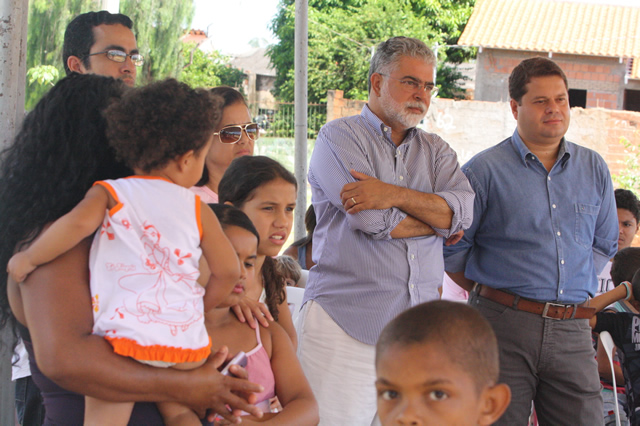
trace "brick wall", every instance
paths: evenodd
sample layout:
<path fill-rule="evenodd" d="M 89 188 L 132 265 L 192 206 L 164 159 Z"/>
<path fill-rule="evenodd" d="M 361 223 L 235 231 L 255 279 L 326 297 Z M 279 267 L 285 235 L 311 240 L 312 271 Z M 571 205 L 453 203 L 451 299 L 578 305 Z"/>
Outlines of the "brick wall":
<path fill-rule="evenodd" d="M 624 88 L 637 88 L 625 84 L 625 78 L 626 63 L 618 58 L 598 57 L 579 55 L 568 55 L 554 53 L 551 58 L 562 68 L 567 77 L 570 89 L 587 90 L 587 108 L 623 109 Z M 476 73 L 476 80 L 475 99 L 486 101 L 505 101 L 509 100 L 508 91 L 508 78 L 511 72 L 522 60 L 537 56 L 549 57 L 547 52 L 533 52 L 491 49 L 485 49 L 478 54 Z"/>

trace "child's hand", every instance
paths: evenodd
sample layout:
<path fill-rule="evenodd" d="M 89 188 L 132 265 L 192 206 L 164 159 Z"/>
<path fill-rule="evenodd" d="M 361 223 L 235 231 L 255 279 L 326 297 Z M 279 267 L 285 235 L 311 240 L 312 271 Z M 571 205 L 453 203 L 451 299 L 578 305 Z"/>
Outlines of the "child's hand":
<path fill-rule="evenodd" d="M 30 259 L 26 252 L 20 252 L 12 256 L 8 263 L 7 267 L 7 271 L 12 279 L 16 282 L 19 283 L 23 282 L 26 278 L 28 274 L 32 272 L 38 265 L 33 264 Z"/>

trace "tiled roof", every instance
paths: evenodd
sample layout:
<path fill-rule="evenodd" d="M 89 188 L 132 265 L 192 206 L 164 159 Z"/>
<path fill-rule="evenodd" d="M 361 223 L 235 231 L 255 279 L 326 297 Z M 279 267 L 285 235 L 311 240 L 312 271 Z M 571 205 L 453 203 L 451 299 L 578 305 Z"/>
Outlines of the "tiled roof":
<path fill-rule="evenodd" d="M 637 7 L 593 4 L 553 0 L 477 0 L 473 12 L 458 43 L 462 45 L 504 49 L 536 51 L 610 57 L 635 58 L 633 78 L 640 78 L 640 68 L 637 63 L 640 62 L 640 1 Z"/>

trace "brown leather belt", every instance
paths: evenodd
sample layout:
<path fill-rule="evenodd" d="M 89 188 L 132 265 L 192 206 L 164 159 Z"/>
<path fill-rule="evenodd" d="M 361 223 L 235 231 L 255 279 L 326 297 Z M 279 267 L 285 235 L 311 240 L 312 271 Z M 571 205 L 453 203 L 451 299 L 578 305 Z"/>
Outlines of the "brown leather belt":
<path fill-rule="evenodd" d="M 573 304 L 560 304 L 549 302 L 538 302 L 522 298 L 516 295 L 492 288 L 481 284 L 477 284 L 476 290 L 479 295 L 494 302 L 519 310 L 542 316 L 541 317 L 559 320 L 576 319 L 590 319 L 595 313 L 595 308 L 583 306 L 584 304 L 579 305 Z"/>

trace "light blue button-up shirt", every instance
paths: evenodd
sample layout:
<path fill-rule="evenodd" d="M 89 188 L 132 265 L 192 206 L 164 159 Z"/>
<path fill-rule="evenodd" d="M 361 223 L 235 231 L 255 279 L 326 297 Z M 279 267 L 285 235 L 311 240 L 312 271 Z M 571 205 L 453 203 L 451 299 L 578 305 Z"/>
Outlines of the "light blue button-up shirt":
<path fill-rule="evenodd" d="M 309 179 L 317 222 L 313 237 L 313 259 L 316 264 L 310 271 L 305 293 L 305 300 L 315 300 L 345 332 L 365 344 L 374 344 L 384 326 L 399 313 L 412 306 L 439 297 L 437 290 L 442 283 L 444 265 L 442 252 L 443 238 L 438 236 L 392 239 L 389 234 L 407 215 L 396 208 L 381 210 L 367 210 L 354 214 L 346 214 L 339 195 L 344 185 L 355 181 L 350 173 L 350 168 L 391 184 L 441 196 L 454 213 L 450 229 L 437 229 L 438 234 L 446 236 L 470 225 L 472 216 L 473 194 L 468 181 L 460 169 L 455 152 L 439 136 L 416 129 L 410 129 L 402 144 L 396 147 L 391 138 L 391 130 L 365 106 L 361 115 L 335 120 L 324 126 L 318 136 L 310 162 Z"/>
<path fill-rule="evenodd" d="M 506 289 L 524 297 L 542 301 L 557 301 L 567 303 L 579 303 L 594 295 L 597 288 L 597 274 L 617 251 L 618 228 L 616 207 L 609 170 L 602 157 L 595 152 L 562 139 L 556 162 L 549 173 L 524 144 L 516 130 L 512 137 L 476 155 L 462 168 L 476 193 L 473 222 L 462 240 L 454 246 L 445 247 L 446 271 L 455 272 L 464 270 L 466 278 L 499 289 Z"/>

